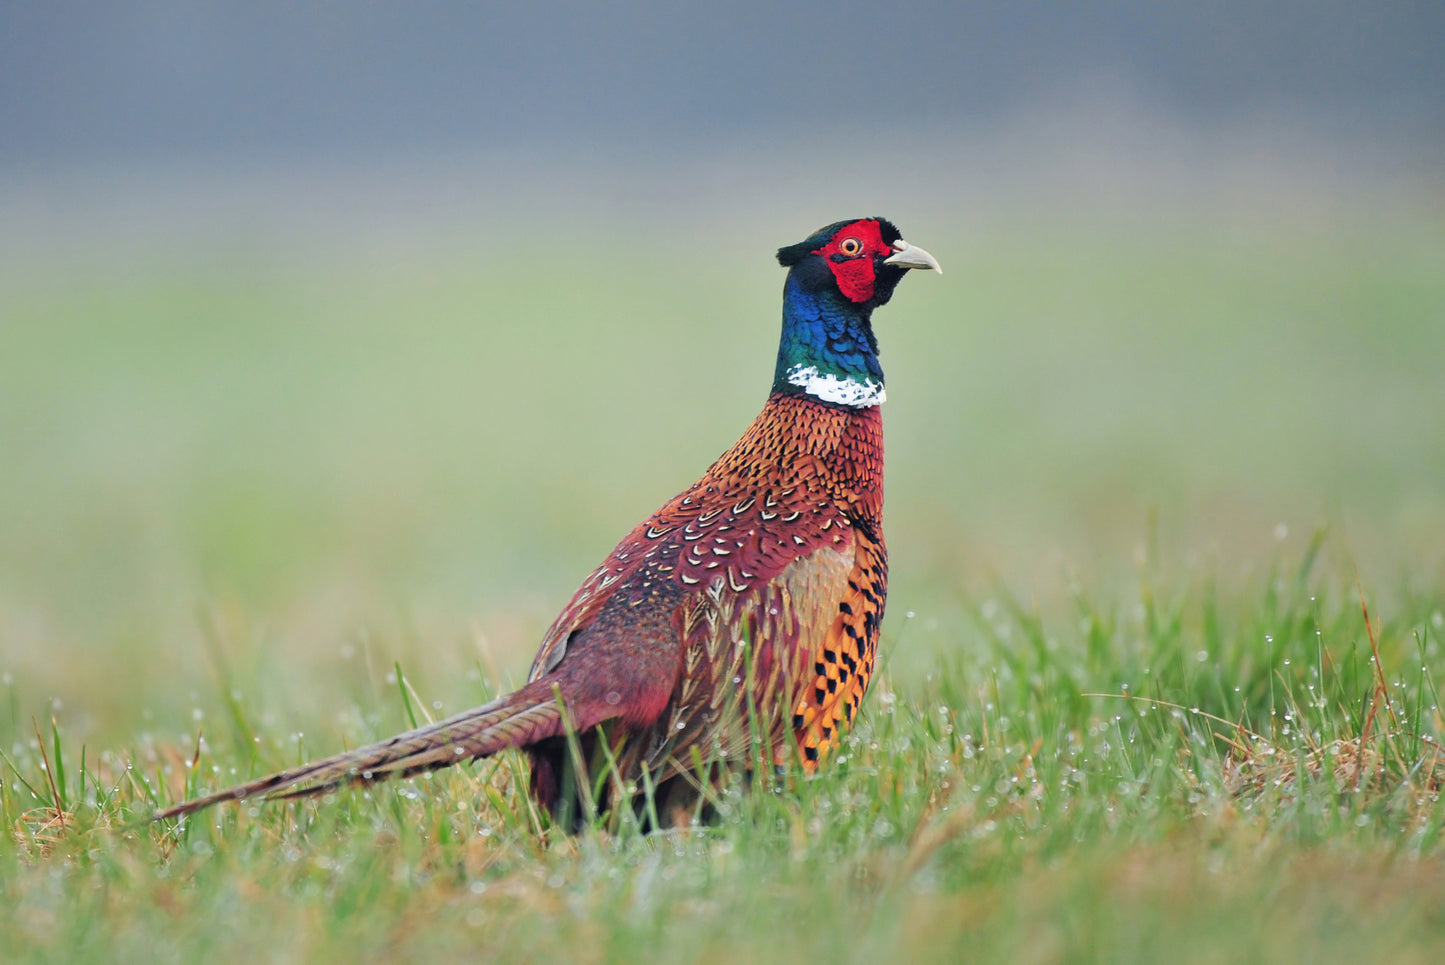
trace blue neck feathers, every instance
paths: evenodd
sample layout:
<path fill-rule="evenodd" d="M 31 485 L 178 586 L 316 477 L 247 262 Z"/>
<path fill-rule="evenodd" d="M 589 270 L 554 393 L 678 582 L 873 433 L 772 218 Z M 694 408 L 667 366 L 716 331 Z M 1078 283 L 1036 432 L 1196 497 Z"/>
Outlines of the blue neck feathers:
<path fill-rule="evenodd" d="M 886 398 L 883 373 L 878 360 L 876 341 L 871 328 L 871 311 L 849 301 L 836 291 L 819 291 L 804 285 L 796 272 L 790 272 L 785 285 L 782 332 L 773 387 L 775 393 L 811 395 L 831 404 L 864 407 L 880 404 Z"/>

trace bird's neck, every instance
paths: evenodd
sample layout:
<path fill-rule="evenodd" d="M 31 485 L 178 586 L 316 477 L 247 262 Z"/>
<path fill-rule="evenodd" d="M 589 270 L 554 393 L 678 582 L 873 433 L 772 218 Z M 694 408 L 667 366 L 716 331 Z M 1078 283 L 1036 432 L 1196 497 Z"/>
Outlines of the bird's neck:
<path fill-rule="evenodd" d="M 877 406 L 886 399 L 883 374 L 877 355 L 877 346 L 871 327 L 871 312 L 849 302 L 837 293 L 810 291 L 791 272 L 785 285 L 782 332 L 773 387 L 774 394 L 811 396 L 827 403 L 855 408 Z"/>

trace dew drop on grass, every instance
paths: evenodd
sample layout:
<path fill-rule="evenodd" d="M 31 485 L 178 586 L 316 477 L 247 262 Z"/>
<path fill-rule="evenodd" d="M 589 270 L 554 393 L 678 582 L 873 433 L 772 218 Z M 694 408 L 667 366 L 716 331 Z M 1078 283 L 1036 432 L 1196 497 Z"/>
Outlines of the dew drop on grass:
<path fill-rule="evenodd" d="M 1201 649 L 1195 654 L 1196 661 L 1202 663 L 1207 661 L 1209 656 L 1208 651 Z"/>

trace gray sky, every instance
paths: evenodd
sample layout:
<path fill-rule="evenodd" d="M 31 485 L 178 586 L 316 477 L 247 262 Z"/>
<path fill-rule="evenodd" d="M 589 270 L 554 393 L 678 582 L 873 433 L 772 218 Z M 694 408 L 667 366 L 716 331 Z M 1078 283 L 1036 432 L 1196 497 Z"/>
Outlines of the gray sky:
<path fill-rule="evenodd" d="M 1445 140 L 1445 2 L 1163 2 L 1082 4 L 1033 3 L 837 2 L 825 4 L 641 3 L 466 4 L 247 3 L 230 5 L 5 3 L 0 6 L 0 164 L 224 157 L 270 157 L 487 148 L 565 152 L 573 145 L 806 138 L 819 131 L 964 130 L 1094 92 L 1113 93 L 1198 127 L 1277 118 L 1329 134 L 1362 139 L 1385 137 L 1429 146 Z"/>

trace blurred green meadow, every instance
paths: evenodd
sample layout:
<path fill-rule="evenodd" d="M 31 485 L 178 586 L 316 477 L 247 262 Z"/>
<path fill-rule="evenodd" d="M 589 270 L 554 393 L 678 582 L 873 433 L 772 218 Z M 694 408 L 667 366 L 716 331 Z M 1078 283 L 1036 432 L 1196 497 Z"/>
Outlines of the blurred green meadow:
<path fill-rule="evenodd" d="M 5 273 L 0 408 L 5 470 L 0 476 L 0 591 L 5 667 L 33 702 L 55 696 L 86 715 L 105 700 L 107 724 L 207 682 L 200 616 L 223 613 L 247 625 L 236 655 L 286 692 L 301 661 L 320 674 L 359 633 L 383 637 L 407 657 L 468 662 L 485 636 L 503 674 L 522 670 L 541 628 L 624 530 L 698 474 L 755 415 L 771 379 L 781 278 L 770 251 L 804 228 L 773 224 L 716 238 L 694 227 L 652 228 L 602 245 L 603 224 L 501 238 L 475 227 L 384 245 L 340 237 L 272 252 L 251 239 L 84 251 Z M 1374 590 L 1438 585 L 1445 553 L 1445 233 L 1437 211 L 1374 220 L 1350 213 L 1265 221 L 1247 213 L 1063 220 L 1004 211 L 981 221 L 894 216 L 944 259 L 947 275 L 912 277 L 876 319 L 888 378 L 888 531 L 894 567 L 890 614 L 921 614 L 894 659 L 916 670 L 962 641 L 926 627 L 954 622 L 957 598 L 989 595 L 997 583 L 1047 602 L 1073 581 L 1129 578 L 1147 548 L 1168 564 L 1226 581 L 1298 554 L 1321 526 Z M 116 674 L 151 668 L 117 703 Z"/>
<path fill-rule="evenodd" d="M 2 944 L 34 958 L 396 958 L 475 947 L 504 960 L 567 955 L 586 961 L 760 954 L 793 936 L 806 951 L 860 961 L 904 947 L 921 960 L 956 960 L 960 950 L 1016 961 L 1377 957 L 1429 962 L 1445 940 L 1437 701 L 1445 567 L 1445 217 L 1426 199 L 1054 211 L 1039 205 L 883 211 L 941 259 L 947 275 L 911 277 L 875 319 L 889 382 L 887 531 L 892 560 L 883 667 L 850 759 L 813 784 L 739 800 L 719 830 L 651 839 L 613 829 L 569 841 L 529 818 L 503 764 L 302 806 L 220 811 L 177 833 L 135 824 L 155 800 L 390 733 L 414 714 L 457 711 L 521 680 L 542 629 L 616 539 L 730 444 L 762 404 L 772 375 L 782 278 L 770 252 L 852 209 L 755 222 L 605 219 L 451 223 L 390 238 L 377 229 L 279 243 L 262 232 L 60 246 L 0 267 L 0 742 Z M 1123 704 L 1121 687 L 1164 704 Z"/>

